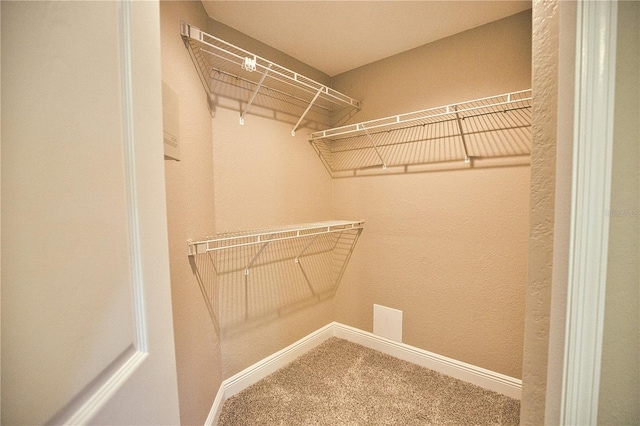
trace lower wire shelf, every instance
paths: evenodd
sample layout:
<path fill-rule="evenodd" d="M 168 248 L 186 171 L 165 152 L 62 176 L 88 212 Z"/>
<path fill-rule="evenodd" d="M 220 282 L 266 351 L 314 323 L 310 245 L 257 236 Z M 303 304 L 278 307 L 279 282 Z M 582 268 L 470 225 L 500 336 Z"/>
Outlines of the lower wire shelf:
<path fill-rule="evenodd" d="M 334 295 L 341 281 L 364 226 L 364 221 L 333 220 L 327 221 L 232 232 L 225 232 L 197 241 L 188 240 L 189 261 L 204 297 L 215 327 L 223 332 L 248 321 L 286 312 L 296 307 L 327 299 Z"/>
<path fill-rule="evenodd" d="M 313 237 L 324 234 L 337 233 L 341 233 L 351 230 L 357 230 L 359 233 L 363 229 L 364 221 L 355 221 L 336 220 L 320 222 L 274 227 L 263 229 L 246 231 L 226 232 L 217 234 L 213 237 L 197 241 L 188 240 L 188 255 L 192 256 L 213 251 L 258 244 L 267 244 L 272 242 L 307 237 Z"/>

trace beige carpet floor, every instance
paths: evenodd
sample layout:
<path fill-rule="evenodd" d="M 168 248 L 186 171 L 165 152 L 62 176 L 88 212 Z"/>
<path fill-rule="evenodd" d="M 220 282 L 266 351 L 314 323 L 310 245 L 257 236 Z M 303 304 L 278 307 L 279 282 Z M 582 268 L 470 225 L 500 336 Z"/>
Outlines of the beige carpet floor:
<path fill-rule="evenodd" d="M 519 401 L 341 339 L 331 338 L 283 368 L 224 402 L 218 426 L 258 425 L 514 425 L 519 423 Z"/>

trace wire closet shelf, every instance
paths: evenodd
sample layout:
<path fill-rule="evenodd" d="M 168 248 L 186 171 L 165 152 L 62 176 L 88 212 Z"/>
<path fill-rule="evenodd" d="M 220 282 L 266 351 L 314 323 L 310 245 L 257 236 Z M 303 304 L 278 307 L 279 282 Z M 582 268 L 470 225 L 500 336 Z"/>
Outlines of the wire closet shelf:
<path fill-rule="evenodd" d="M 274 227 L 258 230 L 243 231 L 219 233 L 212 237 L 204 240 L 196 241 L 188 240 L 188 255 L 192 256 L 209 252 L 246 246 L 260 244 L 266 244 L 274 242 L 309 237 L 314 237 L 325 234 L 340 233 L 353 230 L 359 231 L 363 229 L 364 221 L 355 221 L 336 220 L 330 221 Z"/>
<path fill-rule="evenodd" d="M 309 140 L 327 168 L 332 175 L 364 169 L 380 167 L 420 165 L 437 162 L 454 161 L 470 162 L 471 158 L 529 155 L 531 143 L 531 89 L 519 91 L 372 120 L 315 132 L 310 135 Z"/>
<path fill-rule="evenodd" d="M 260 104 L 258 97 L 270 100 L 265 103 L 272 105 L 277 104 L 284 108 L 286 113 L 300 117 L 290 133 L 294 134 L 312 108 L 318 115 L 325 117 L 324 126 L 328 123 L 331 115 L 336 109 L 360 109 L 360 102 L 327 86 L 207 33 L 194 26 L 181 22 L 181 35 L 186 42 L 205 89 L 210 97 L 215 97 L 217 85 L 226 85 L 240 87 L 246 95 L 240 113 L 240 124 L 243 124 L 246 115 L 254 104 Z"/>

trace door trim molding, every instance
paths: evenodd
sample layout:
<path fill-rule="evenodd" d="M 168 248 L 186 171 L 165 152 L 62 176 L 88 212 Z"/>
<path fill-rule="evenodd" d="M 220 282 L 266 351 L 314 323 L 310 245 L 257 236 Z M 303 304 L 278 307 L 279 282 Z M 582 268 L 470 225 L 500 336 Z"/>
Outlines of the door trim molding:
<path fill-rule="evenodd" d="M 613 134 L 617 20 L 617 1 L 606 2 L 578 2 L 577 14 L 574 133 L 571 220 L 571 233 L 569 249 L 569 270 L 567 294 L 567 308 L 560 424 L 597 424 L 598 404 L 608 249 L 609 220 L 608 213 L 610 204 Z"/>

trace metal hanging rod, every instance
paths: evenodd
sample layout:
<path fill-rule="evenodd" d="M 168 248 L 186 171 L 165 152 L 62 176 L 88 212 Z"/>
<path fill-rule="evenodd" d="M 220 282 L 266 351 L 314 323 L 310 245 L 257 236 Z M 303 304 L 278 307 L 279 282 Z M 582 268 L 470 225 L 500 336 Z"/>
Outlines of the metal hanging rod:
<path fill-rule="evenodd" d="M 358 230 L 363 229 L 364 221 L 346 221 L 338 220 L 271 228 L 264 230 L 241 231 L 232 233 L 221 233 L 209 239 L 197 241 L 188 240 L 188 255 L 192 256 L 209 252 L 234 248 L 258 244 L 262 244 L 263 248 L 271 242 L 308 237 L 312 237 L 324 234 L 343 232 L 350 230 Z M 249 268 L 252 262 L 245 269 Z M 258 252 L 255 257 L 261 253 Z"/>
<path fill-rule="evenodd" d="M 292 136 L 312 107 L 321 105 L 325 108 L 332 106 L 360 108 L 360 102 L 346 95 L 316 81 L 209 34 L 192 25 L 181 22 L 181 35 L 186 40 L 206 90 L 211 94 L 212 90 L 208 76 L 212 69 L 220 69 L 225 73 L 249 80 L 254 86 L 251 97 L 241 114 L 240 120 L 241 124 L 254 101 L 256 96 L 261 90 L 269 88 L 286 93 L 290 96 L 297 99 L 303 99 L 307 106 L 302 112 L 298 111 L 300 118 L 292 130 Z"/>

